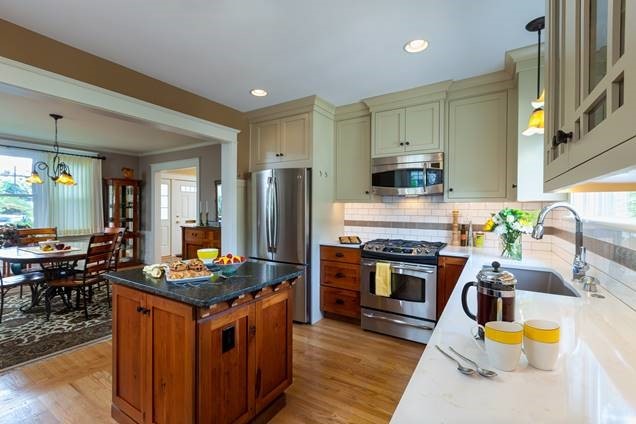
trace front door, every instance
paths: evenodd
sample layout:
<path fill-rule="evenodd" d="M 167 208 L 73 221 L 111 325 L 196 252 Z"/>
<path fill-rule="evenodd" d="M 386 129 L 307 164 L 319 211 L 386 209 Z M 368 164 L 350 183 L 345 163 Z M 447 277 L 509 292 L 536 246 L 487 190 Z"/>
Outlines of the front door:
<path fill-rule="evenodd" d="M 182 244 L 181 226 L 194 226 L 197 222 L 197 185 L 196 181 L 176 180 L 172 180 L 172 197 L 171 201 L 172 207 L 172 250 L 171 255 L 181 254 Z"/>

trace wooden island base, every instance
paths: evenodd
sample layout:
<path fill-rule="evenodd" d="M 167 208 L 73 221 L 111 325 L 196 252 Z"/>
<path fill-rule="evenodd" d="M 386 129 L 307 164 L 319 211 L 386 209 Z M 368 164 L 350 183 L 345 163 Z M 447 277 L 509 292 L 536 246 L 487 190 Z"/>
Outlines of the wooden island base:
<path fill-rule="evenodd" d="M 285 404 L 284 390 L 292 384 L 292 280 L 269 286 L 205 308 L 198 307 L 114 282 L 113 287 L 113 379 L 112 416 L 118 423 L 225 423 L 268 422 Z"/>

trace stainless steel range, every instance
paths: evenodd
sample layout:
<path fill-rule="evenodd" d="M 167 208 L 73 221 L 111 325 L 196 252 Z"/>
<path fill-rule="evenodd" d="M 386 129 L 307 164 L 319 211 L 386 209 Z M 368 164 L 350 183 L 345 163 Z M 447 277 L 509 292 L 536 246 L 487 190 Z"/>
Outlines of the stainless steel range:
<path fill-rule="evenodd" d="M 447 244 L 421 241 L 378 239 L 363 244 L 361 256 L 361 303 L 362 309 L 361 324 L 363 329 L 374 331 L 427 344 L 436 322 L 436 304 L 437 268 L 439 251 Z M 378 261 L 388 263 L 391 271 L 390 297 L 376 295 L 376 269 Z"/>

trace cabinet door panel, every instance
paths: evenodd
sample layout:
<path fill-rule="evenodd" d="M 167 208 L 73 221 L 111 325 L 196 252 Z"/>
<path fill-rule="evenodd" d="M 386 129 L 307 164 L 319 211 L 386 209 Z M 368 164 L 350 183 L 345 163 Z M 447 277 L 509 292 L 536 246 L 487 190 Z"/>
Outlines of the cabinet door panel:
<path fill-rule="evenodd" d="M 388 111 L 376 112 L 374 119 L 373 150 L 373 157 L 379 157 L 394 154 L 403 153 L 404 147 L 399 144 L 404 142 L 405 131 L 404 126 L 404 109 L 397 109 Z"/>
<path fill-rule="evenodd" d="M 199 360 L 201 365 L 199 369 L 199 400 L 198 409 L 199 423 L 222 424 L 247 422 L 254 410 L 254 380 L 255 376 L 254 353 L 254 305 L 247 305 L 234 310 L 227 315 L 204 322 L 199 325 Z"/>
<path fill-rule="evenodd" d="M 371 162 L 370 117 L 358 118 L 340 121 L 336 125 L 336 199 L 350 201 L 371 200 Z"/>
<path fill-rule="evenodd" d="M 309 135 L 309 117 L 307 113 L 281 119 L 281 146 L 280 151 L 283 155 L 280 160 L 283 161 L 289 161 L 308 160 L 310 156 Z"/>
<path fill-rule="evenodd" d="M 432 103 L 418 106 L 408 107 L 405 113 L 405 142 L 408 143 L 405 147 L 406 152 L 436 152 L 441 151 L 440 132 L 439 124 L 440 120 L 439 115 L 439 103 Z"/>
<path fill-rule="evenodd" d="M 112 402 L 120 410 L 137 422 L 143 422 L 144 399 L 143 395 L 145 352 L 144 336 L 146 330 L 145 325 L 145 316 L 138 309 L 144 307 L 144 296 L 141 292 L 114 284 L 112 293 L 113 337 L 113 351 Z"/>
<path fill-rule="evenodd" d="M 281 152 L 280 139 L 280 120 L 270 121 L 252 124 L 251 131 L 251 138 L 252 160 L 253 164 L 257 166 L 265 165 L 269 163 L 278 162 L 279 157 L 275 156 Z"/>
<path fill-rule="evenodd" d="M 451 101 L 449 105 L 449 150 L 448 155 L 449 165 L 447 190 L 449 199 L 506 199 L 507 173 L 507 94 L 506 91 Z"/>
<path fill-rule="evenodd" d="M 150 322 L 150 330 L 146 332 L 146 342 L 147 350 L 152 356 L 146 359 L 147 374 L 145 387 L 151 388 L 146 395 L 146 422 L 159 424 L 168 423 L 183 423 L 194 422 L 194 396 L 195 350 L 195 326 L 193 308 L 185 304 L 154 296 L 148 295 L 147 308 L 151 312 L 144 318 Z"/>
<path fill-rule="evenodd" d="M 265 299 L 255 304 L 256 324 L 256 409 L 257 413 L 282 393 L 292 382 L 292 306 L 289 294 L 292 290 L 286 290 L 282 292 Z"/>

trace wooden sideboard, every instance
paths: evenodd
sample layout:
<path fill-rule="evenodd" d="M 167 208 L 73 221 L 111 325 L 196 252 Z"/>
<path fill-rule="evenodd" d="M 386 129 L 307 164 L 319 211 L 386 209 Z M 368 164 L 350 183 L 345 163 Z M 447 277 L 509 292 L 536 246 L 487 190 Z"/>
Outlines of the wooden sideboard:
<path fill-rule="evenodd" d="M 204 248 L 219 248 L 219 254 L 222 255 L 221 246 L 221 227 L 200 227 L 202 226 L 192 227 L 182 226 L 182 259 L 188 259 L 197 258 L 197 250 Z"/>

